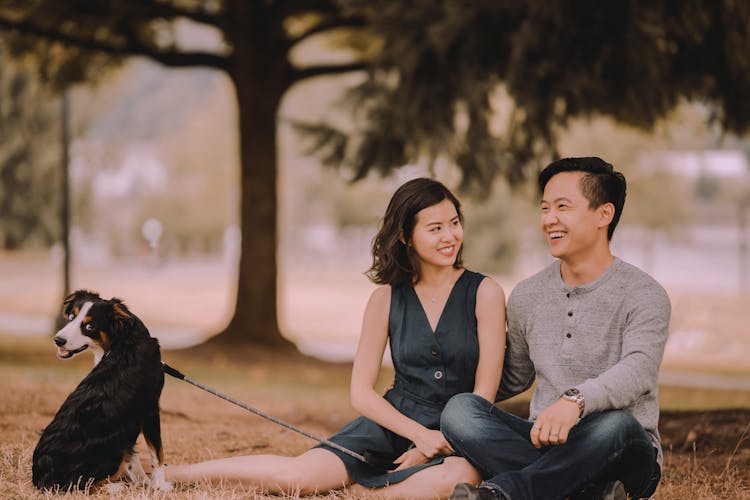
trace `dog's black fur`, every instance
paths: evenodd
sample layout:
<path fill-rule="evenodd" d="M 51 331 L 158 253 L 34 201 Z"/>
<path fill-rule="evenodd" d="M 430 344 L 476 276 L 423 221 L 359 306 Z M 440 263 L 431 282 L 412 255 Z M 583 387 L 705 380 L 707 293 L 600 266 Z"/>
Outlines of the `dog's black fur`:
<path fill-rule="evenodd" d="M 95 367 L 66 399 L 51 422 L 43 431 L 33 454 L 32 481 L 37 488 L 81 489 L 108 480 L 113 481 L 124 475 L 137 482 L 145 483 L 147 478 L 134 451 L 137 436 L 141 431 L 152 454 L 153 471 L 151 485 L 155 488 L 169 488 L 163 477 L 163 454 L 160 426 L 159 399 L 164 383 L 164 375 L 158 340 L 152 337 L 143 323 L 118 299 L 103 300 L 98 294 L 84 290 L 78 290 L 66 298 L 63 305 L 63 315 L 69 323 L 55 335 L 59 358 L 68 358 L 90 347 L 95 357 Z"/>

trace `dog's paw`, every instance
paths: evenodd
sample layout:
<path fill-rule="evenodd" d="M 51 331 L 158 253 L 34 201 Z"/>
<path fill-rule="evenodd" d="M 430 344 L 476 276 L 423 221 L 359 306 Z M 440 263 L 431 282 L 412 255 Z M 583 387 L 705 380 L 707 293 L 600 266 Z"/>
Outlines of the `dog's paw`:
<path fill-rule="evenodd" d="M 163 467 L 158 467 L 153 471 L 150 484 L 150 488 L 154 490 L 165 491 L 171 491 L 173 488 L 172 484 L 167 481 L 164 476 L 164 471 Z"/>
<path fill-rule="evenodd" d="M 125 470 L 125 476 L 129 481 L 138 486 L 147 486 L 150 481 L 148 476 L 143 469 L 143 468 L 136 452 L 130 458 Z"/>
<path fill-rule="evenodd" d="M 170 483 L 166 481 L 162 480 L 162 481 L 154 483 L 153 481 L 151 484 L 151 488 L 152 490 L 163 491 L 172 491 L 174 486 Z"/>
<path fill-rule="evenodd" d="M 102 489 L 107 493 L 111 495 L 117 495 L 121 494 L 126 490 L 127 486 L 122 482 L 113 482 L 111 483 L 106 483 L 102 485 Z"/>

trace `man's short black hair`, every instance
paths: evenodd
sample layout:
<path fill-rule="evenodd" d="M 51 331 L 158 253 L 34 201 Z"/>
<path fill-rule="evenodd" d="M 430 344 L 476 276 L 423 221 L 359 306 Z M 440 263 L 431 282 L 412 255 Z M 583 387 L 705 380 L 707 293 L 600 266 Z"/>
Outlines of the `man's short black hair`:
<path fill-rule="evenodd" d="M 552 177 L 561 172 L 581 172 L 585 174 L 581 181 L 581 189 L 584 196 L 589 202 L 589 209 L 595 209 L 606 203 L 612 203 L 615 210 L 613 218 L 608 227 L 608 240 L 610 240 L 619 221 L 623 209 L 626 196 L 626 180 L 623 174 L 615 170 L 611 164 L 597 157 L 581 157 L 579 158 L 563 158 L 550 164 L 539 173 L 538 180 L 539 189 L 542 195 L 547 184 Z"/>

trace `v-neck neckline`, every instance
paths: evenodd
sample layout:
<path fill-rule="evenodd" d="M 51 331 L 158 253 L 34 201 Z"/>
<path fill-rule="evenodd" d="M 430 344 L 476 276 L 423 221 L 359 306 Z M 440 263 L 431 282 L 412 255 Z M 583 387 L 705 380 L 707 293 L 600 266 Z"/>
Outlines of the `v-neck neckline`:
<path fill-rule="evenodd" d="M 437 332 L 441 323 L 446 310 L 451 300 L 457 285 L 467 273 L 467 269 L 464 269 L 460 276 L 456 280 L 452 286 L 447 299 L 441 311 L 434 328 L 433 328 L 426 311 L 413 285 L 409 286 L 417 302 L 422 313 L 422 315 L 431 333 L 435 335 Z"/>

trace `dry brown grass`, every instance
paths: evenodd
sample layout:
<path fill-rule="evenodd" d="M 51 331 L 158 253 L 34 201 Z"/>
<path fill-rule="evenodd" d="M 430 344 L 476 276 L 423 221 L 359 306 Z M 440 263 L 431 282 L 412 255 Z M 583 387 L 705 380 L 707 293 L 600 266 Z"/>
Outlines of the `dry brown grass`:
<path fill-rule="evenodd" d="M 204 483 L 180 485 L 170 493 L 152 492 L 133 487 L 118 495 L 109 495 L 104 492 L 69 493 L 58 495 L 37 492 L 31 484 L 31 455 L 40 431 L 50 420 L 63 400 L 90 368 L 91 359 L 85 355 L 65 363 L 55 359 L 48 340 L 0 336 L 0 378 L 13 381 L 4 388 L 0 403 L 0 498 L 86 498 L 90 496 L 133 499 L 150 498 L 204 499 L 259 498 L 264 497 L 254 489 L 231 484 L 211 485 Z M 248 351 L 233 349 L 229 355 L 213 349 L 211 354 L 191 352 L 164 352 L 164 359 L 193 378 L 319 435 L 329 435 L 355 415 L 347 402 L 349 366 L 327 364 L 296 355 L 277 355 L 267 352 Z M 248 413 L 180 381 L 168 377 L 162 397 L 162 432 L 167 463 L 186 463 L 232 455 L 259 453 L 298 454 L 314 444 L 311 440 Z M 347 498 L 346 492 L 336 492 L 319 498 Z M 140 439 L 137 448 L 147 457 L 145 446 Z"/>
<path fill-rule="evenodd" d="M 670 453 L 665 454 L 664 475 L 654 498 L 659 499 L 746 499 L 750 498 L 750 481 L 748 483 L 747 460 L 742 463 L 734 463 L 730 458 L 720 457 L 712 457 L 718 460 L 710 460 L 711 464 L 707 464 L 706 458 L 701 456 L 696 452 L 692 455 Z M 726 465 L 720 472 L 714 467 L 724 461 Z"/>
<path fill-rule="evenodd" d="M 6 382 L 0 404 L 0 498 L 36 499 L 51 498 L 79 499 L 93 497 L 136 499 L 213 499 L 264 498 L 258 491 L 233 484 L 210 485 L 206 483 L 179 485 L 174 492 L 160 493 L 131 487 L 117 496 L 99 492 L 57 494 L 36 492 L 30 481 L 31 455 L 40 431 L 49 421 L 65 397 L 90 368 L 90 359 L 85 355 L 68 362 L 55 360 L 48 340 L 0 336 L 0 377 Z M 215 347 L 201 347 L 186 351 L 164 352 L 164 359 L 193 378 L 317 434 L 328 436 L 355 415 L 348 402 L 349 365 L 328 364 L 297 355 L 247 349 L 222 350 Z M 664 413 L 662 423 L 665 445 L 664 477 L 654 499 L 750 499 L 750 441 L 747 428 L 750 411 L 739 410 L 735 412 Z M 314 444 L 309 439 L 261 419 L 182 382 L 168 378 L 161 401 L 164 444 L 167 463 L 183 463 L 233 455 L 259 453 L 297 454 Z M 354 498 L 344 490 L 316 498 L 327 499 Z M 381 379 L 384 385 L 390 374 L 386 369 Z M 522 401 L 513 408 L 523 408 Z M 140 441 L 138 449 L 146 450 Z"/>

